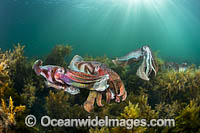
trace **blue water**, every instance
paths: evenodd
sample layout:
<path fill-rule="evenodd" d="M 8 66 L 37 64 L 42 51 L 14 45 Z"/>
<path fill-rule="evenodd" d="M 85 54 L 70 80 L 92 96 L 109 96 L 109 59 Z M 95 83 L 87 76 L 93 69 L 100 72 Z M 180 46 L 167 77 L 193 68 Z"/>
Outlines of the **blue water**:
<path fill-rule="evenodd" d="M 4 49 L 8 49 L 12 48 L 13 44 L 20 43 L 26 45 L 25 54 L 30 57 L 46 55 L 51 50 L 55 44 L 69 44 L 73 46 L 73 54 L 97 56 L 100 56 L 105 54 L 112 58 L 123 55 L 132 50 L 139 48 L 144 45 L 149 45 L 153 51 L 159 51 L 159 56 L 166 60 L 180 62 L 186 61 L 193 63 L 200 64 L 200 1 L 198 0 L 0 0 L 0 47 Z"/>

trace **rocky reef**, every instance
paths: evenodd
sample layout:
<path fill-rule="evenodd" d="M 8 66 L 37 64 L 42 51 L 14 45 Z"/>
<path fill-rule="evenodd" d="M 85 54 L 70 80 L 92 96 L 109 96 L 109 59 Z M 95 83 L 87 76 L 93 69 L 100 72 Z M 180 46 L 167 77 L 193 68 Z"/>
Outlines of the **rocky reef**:
<path fill-rule="evenodd" d="M 44 83 L 42 77 L 37 76 L 32 69 L 33 59 L 30 59 L 24 56 L 24 46 L 19 44 L 15 45 L 13 50 L 4 51 L 0 49 L 0 96 L 1 100 L 0 111 L 0 132 L 36 132 L 40 131 L 47 132 L 88 132 L 93 133 L 116 132 L 196 132 L 200 132 L 200 69 L 193 64 L 187 67 L 186 71 L 177 71 L 174 69 L 164 69 L 165 61 L 154 54 L 159 67 L 159 70 L 156 76 L 152 74 L 150 81 L 145 81 L 136 76 L 136 67 L 139 64 L 129 65 L 123 67 L 114 65 L 111 59 L 106 56 L 97 57 L 85 56 L 83 60 L 98 61 L 104 63 L 119 74 L 125 85 L 128 95 L 126 101 L 119 103 L 111 102 L 110 104 L 106 104 L 105 100 L 101 100 L 105 107 L 99 108 L 95 105 L 94 110 L 90 113 L 85 111 L 82 104 L 88 96 L 89 90 L 81 90 L 80 94 L 75 95 L 71 95 L 63 91 L 52 88 L 48 88 Z M 83 118 L 87 119 L 90 115 L 92 119 L 96 116 L 103 118 L 107 116 L 118 119 L 122 118 L 126 119 L 133 118 L 131 119 L 141 118 L 149 120 L 151 119 L 166 118 L 174 118 L 176 121 L 176 127 L 134 127 L 130 129 L 118 127 L 76 127 L 43 127 L 38 123 L 35 127 L 30 128 L 25 125 L 24 120 L 27 114 L 33 114 L 39 119 L 46 114 L 52 118 L 60 118 L 64 119 L 71 118 Z M 69 45 L 56 45 L 49 54 L 43 57 L 44 63 L 45 64 L 59 65 L 65 67 L 70 63 L 65 60 L 70 56 L 73 48 Z"/>

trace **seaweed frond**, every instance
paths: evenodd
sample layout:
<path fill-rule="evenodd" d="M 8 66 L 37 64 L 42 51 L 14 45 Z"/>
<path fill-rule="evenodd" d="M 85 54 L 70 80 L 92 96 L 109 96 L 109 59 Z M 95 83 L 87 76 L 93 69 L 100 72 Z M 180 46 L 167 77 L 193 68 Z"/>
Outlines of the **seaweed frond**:
<path fill-rule="evenodd" d="M 9 103 L 8 107 L 7 107 L 4 99 L 1 99 L 0 115 L 0 131 L 7 131 L 8 129 L 16 124 L 15 118 L 15 114 L 18 112 L 22 112 L 24 111 L 26 107 L 21 105 L 20 106 L 16 106 L 16 108 L 13 104 L 13 101 L 11 97 L 9 99 Z"/>
<path fill-rule="evenodd" d="M 191 100 L 189 105 L 186 106 L 181 112 L 179 116 L 177 116 L 175 120 L 176 120 L 176 125 L 174 129 L 172 130 L 175 132 L 199 132 L 200 130 L 200 106 L 197 105 L 197 103 Z"/>
<path fill-rule="evenodd" d="M 63 66 L 67 66 L 65 59 L 66 57 L 70 55 L 73 49 L 72 46 L 67 44 L 68 45 L 59 44 L 61 45 L 55 45 L 55 46 L 52 50 L 48 55 L 44 61 L 45 64 L 59 65 L 65 67 Z"/>

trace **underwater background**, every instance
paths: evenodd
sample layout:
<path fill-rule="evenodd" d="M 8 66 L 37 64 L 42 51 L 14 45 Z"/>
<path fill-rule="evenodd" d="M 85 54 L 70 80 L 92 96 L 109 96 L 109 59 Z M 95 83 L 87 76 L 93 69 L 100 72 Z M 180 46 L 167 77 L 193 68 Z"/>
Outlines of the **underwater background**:
<path fill-rule="evenodd" d="M 175 61 L 180 63 L 184 61 L 191 63 L 199 64 L 200 36 L 200 4 L 199 0 L 0 0 L 0 40 L 1 48 L 7 49 L 12 48 L 13 44 L 20 43 L 26 45 L 26 49 L 25 54 L 30 57 L 43 55 L 49 52 L 55 44 L 68 44 L 72 45 L 74 49 L 73 54 L 97 56 L 106 55 L 112 58 L 123 55 L 131 51 L 144 45 L 148 45 L 155 51 L 159 51 L 160 56 L 167 60 Z"/>
<path fill-rule="evenodd" d="M 196 133 L 200 132 L 200 53 L 200 0 L 0 0 L 0 111 L 0 132 L 69 132 L 107 133 L 112 132 L 143 133 L 192 132 Z M 118 103 L 113 98 L 108 104 L 106 101 L 105 91 L 102 92 L 102 101 L 103 107 L 98 107 L 95 102 L 93 110 L 90 113 L 85 110 L 83 106 L 91 91 L 85 88 L 81 89 L 79 94 L 72 95 L 63 90 L 59 90 L 52 87 L 46 86 L 44 77 L 36 75 L 34 66 L 37 59 L 42 59 L 44 65 L 56 65 L 68 68 L 69 64 L 73 57 L 78 54 L 86 61 L 97 61 L 103 63 L 120 77 L 120 81 L 124 84 L 127 94 L 126 100 Z M 145 119 L 148 121 L 152 119 L 162 119 L 171 118 L 175 119 L 175 127 L 135 127 L 128 129 L 121 127 L 42 127 L 39 122 L 33 127 L 28 127 L 25 123 L 25 117 L 30 114 L 34 115 L 39 120 L 42 116 L 47 115 L 51 118 L 60 119 L 70 118 L 85 119 L 89 116 L 103 118 L 108 115 L 109 118 L 132 119 Z M 141 65 L 142 60 L 132 64 L 123 66 L 114 65 L 112 59 L 120 57 L 132 51 L 140 48 L 147 44 L 151 49 L 157 70 L 156 73 L 148 75 L 149 81 L 144 80 L 137 76 L 136 72 Z"/>

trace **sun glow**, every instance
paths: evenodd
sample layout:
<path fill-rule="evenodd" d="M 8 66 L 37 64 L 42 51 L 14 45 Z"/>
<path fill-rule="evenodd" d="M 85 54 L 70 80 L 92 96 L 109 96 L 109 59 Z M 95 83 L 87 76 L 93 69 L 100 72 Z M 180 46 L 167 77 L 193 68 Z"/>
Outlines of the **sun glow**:
<path fill-rule="evenodd" d="M 132 4 L 136 4 L 141 2 L 141 0 L 126 0 L 127 3 Z"/>
<path fill-rule="evenodd" d="M 118 0 L 118 2 L 124 3 L 131 4 L 135 5 L 143 3 L 147 4 L 151 2 L 152 1 L 154 0 Z"/>

